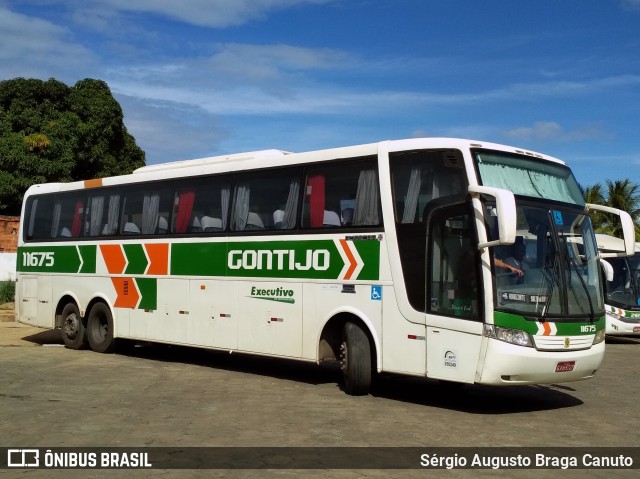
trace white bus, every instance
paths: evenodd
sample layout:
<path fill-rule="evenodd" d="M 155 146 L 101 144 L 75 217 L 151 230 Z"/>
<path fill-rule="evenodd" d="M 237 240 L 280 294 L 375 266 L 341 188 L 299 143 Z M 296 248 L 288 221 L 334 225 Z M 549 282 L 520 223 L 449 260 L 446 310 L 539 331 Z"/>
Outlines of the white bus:
<path fill-rule="evenodd" d="M 24 197 L 18 252 L 17 316 L 22 323 L 61 329 L 66 347 L 111 352 L 120 338 L 174 344 L 291 358 L 310 362 L 339 361 L 347 394 L 367 394 L 373 373 L 387 372 L 465 383 L 504 385 L 563 382 L 591 378 L 604 357 L 604 303 L 595 237 L 580 188 L 566 163 L 540 154 L 501 145 L 459 139 L 433 138 L 392 141 L 296 154 L 274 150 L 148 166 L 124 176 L 60 184 L 31 186 Z M 505 250 L 519 240 L 515 232 L 524 230 L 535 246 L 536 257 L 526 271 L 506 265 Z M 618 212 L 628 235 L 630 215 Z M 508 279 L 496 274 L 513 271 Z"/>
<path fill-rule="evenodd" d="M 620 239 L 604 234 L 596 234 L 597 241 L 601 256 L 605 265 L 605 276 L 603 281 L 605 297 L 606 325 L 605 332 L 609 335 L 640 335 L 640 243 L 635 243 L 635 253 L 631 256 L 625 256 L 621 253 L 624 248 Z"/>

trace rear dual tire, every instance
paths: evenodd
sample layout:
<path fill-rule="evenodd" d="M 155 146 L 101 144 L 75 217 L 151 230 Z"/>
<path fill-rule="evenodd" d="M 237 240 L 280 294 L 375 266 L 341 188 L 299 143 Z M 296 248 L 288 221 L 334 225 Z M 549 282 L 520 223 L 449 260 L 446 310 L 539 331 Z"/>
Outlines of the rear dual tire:
<path fill-rule="evenodd" d="M 353 322 L 349 321 L 344 325 L 340 354 L 341 358 L 340 363 L 344 380 L 344 391 L 350 395 L 365 395 L 369 393 L 371 385 L 372 375 L 372 368 L 371 347 L 369 338 L 361 326 Z"/>
<path fill-rule="evenodd" d="M 113 320 L 110 308 L 104 303 L 98 302 L 91 308 L 87 322 L 87 334 L 89 345 L 93 351 L 101 353 L 110 353 L 114 351 L 116 346 L 116 341 L 114 337 L 114 331 Z"/>
<path fill-rule="evenodd" d="M 73 303 L 68 303 L 64 308 L 61 315 L 62 317 L 62 322 L 61 329 L 63 342 L 68 349 L 78 350 L 87 348 L 88 342 L 85 319 L 81 317 L 78 307 Z"/>

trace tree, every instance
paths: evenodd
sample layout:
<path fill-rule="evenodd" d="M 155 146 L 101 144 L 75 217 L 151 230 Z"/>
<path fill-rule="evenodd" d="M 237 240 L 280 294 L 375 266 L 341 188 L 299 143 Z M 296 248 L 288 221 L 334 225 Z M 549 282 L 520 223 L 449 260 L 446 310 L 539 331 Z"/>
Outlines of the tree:
<path fill-rule="evenodd" d="M 606 180 L 607 190 L 607 205 L 611 207 L 623 210 L 630 214 L 635 226 L 636 238 L 640 237 L 640 228 L 639 224 L 640 216 L 640 189 L 639 185 L 633 183 L 628 179 L 615 181 Z M 621 236 L 621 228 L 617 224 L 612 230 L 617 236 Z"/>
<path fill-rule="evenodd" d="M 624 180 L 606 180 L 606 192 L 603 188 L 601 184 L 597 183 L 591 186 L 584 188 L 585 202 L 592 203 L 613 207 L 628 212 L 634 222 L 635 228 L 636 239 L 640 239 L 640 186 L 631 182 L 628 178 Z M 619 221 L 609 215 L 598 212 L 593 212 L 591 216 L 594 227 L 597 232 L 621 237 L 622 233 Z"/>
<path fill-rule="evenodd" d="M 124 126 L 122 110 L 105 82 L 93 79 L 83 79 L 71 87 L 54 79 L 42 80 L 18 78 L 0 82 L 0 214 L 17 215 L 20 211 L 23 194 L 30 185 L 45 182 L 64 182 L 124 174 L 145 165 L 145 155 Z"/>
<path fill-rule="evenodd" d="M 587 186 L 584 190 L 585 202 L 588 203 L 601 205 L 605 205 L 606 201 L 603 194 L 602 186 L 599 182 L 591 186 Z M 606 222 L 606 216 L 602 213 L 594 210 L 590 215 L 594 228 L 597 232 L 601 230 Z"/>

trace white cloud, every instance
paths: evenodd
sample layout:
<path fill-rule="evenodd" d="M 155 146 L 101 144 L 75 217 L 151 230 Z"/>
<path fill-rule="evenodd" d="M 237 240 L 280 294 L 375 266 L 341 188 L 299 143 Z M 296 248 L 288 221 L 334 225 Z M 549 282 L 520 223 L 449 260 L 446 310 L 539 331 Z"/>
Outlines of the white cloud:
<path fill-rule="evenodd" d="M 95 19 L 100 20 L 94 26 L 100 26 L 104 19 L 120 14 L 137 13 L 148 13 L 160 15 L 189 24 L 206 27 L 221 28 L 240 25 L 265 18 L 268 13 L 272 11 L 308 4 L 322 4 L 336 0 L 187 0 L 183 1 L 165 0 L 65 0 L 66 5 L 74 10 L 77 18 Z M 99 12 L 96 17 L 93 12 Z"/>
<path fill-rule="evenodd" d="M 166 101 L 197 106 L 218 114 L 260 114 L 282 112 L 299 112 L 323 110 L 344 103 L 339 87 L 320 85 L 312 79 L 312 71 L 340 69 L 349 62 L 349 56 L 340 51 L 329 49 L 310 49 L 281 44 L 271 45 L 221 44 L 215 46 L 215 52 L 207 57 L 177 60 L 163 64 L 124 66 L 111 69 L 105 73 L 105 78 L 113 90 L 124 95 L 158 101 Z"/>
<path fill-rule="evenodd" d="M 621 0 L 622 2 L 623 7 L 624 7 L 635 10 L 640 10 L 640 0 Z"/>
<path fill-rule="evenodd" d="M 187 159 L 199 156 L 205 156 L 217 150 L 220 141 L 228 137 L 229 133 L 213 116 L 199 108 L 185 105 L 178 105 L 174 103 L 145 101 L 135 98 L 119 95 L 115 95 L 122 107 L 125 115 L 125 123 L 129 132 L 136 138 L 136 142 L 145 150 L 148 164 L 171 160 Z"/>
<path fill-rule="evenodd" d="M 8 78 L 18 76 L 33 76 L 43 78 L 59 75 L 61 69 L 60 64 L 64 65 L 65 70 L 81 70 L 93 62 L 93 56 L 90 51 L 70 39 L 71 35 L 67 29 L 44 20 L 23 15 L 4 8 L 0 7 L 0 61 L 2 61 L 2 78 Z"/>
<path fill-rule="evenodd" d="M 445 105 L 455 102 L 464 103 L 463 99 L 455 96 L 413 92 L 381 91 L 366 91 L 359 85 L 350 86 L 328 82 L 318 82 L 303 74 L 289 75 L 277 68 L 265 76 L 237 77 L 235 71 L 224 72 L 196 67 L 193 62 L 165 69 L 171 72 L 159 79 L 148 72 L 160 70 L 158 66 L 147 70 L 138 68 L 131 75 L 128 70 L 113 71 L 105 77 L 113 92 L 150 101 L 172 102 L 178 105 L 189 105 L 219 115 L 337 114 L 373 114 L 392 109 L 412 108 L 422 105 Z"/>
<path fill-rule="evenodd" d="M 457 93 L 441 93 L 428 91 L 394 90 L 379 89 L 362 83 L 347 83 L 340 79 L 340 70 L 348 70 L 356 62 L 360 70 L 367 71 L 360 60 L 353 61 L 345 52 L 321 49 L 307 49 L 285 45 L 257 45 L 227 44 L 218 46 L 216 53 L 206 58 L 182 60 L 166 64 L 120 68 L 109 72 L 105 78 L 114 90 L 122 94 L 146 99 L 182 103 L 197 106 L 216 114 L 264 115 L 301 113 L 322 114 L 348 114 L 421 109 L 425 108 L 487 104 L 495 105 L 500 102 L 532 102 L 540 99 L 578 97 L 590 94 L 640 85 L 640 75 L 624 75 L 585 81 L 513 84 L 485 91 Z M 590 126 L 568 132 L 553 124 L 542 122 L 531 127 L 509 131 L 510 138 L 551 138 L 576 139 L 592 137 L 607 138 L 607 133 L 597 126 Z M 313 73 L 319 69 L 326 70 L 322 79 Z"/>
<path fill-rule="evenodd" d="M 573 130 L 567 130 L 557 123 L 550 121 L 544 122 L 535 122 L 532 126 L 526 127 L 520 127 L 503 132 L 506 137 L 520 141 L 535 141 L 546 142 L 550 141 L 557 142 L 581 141 L 609 139 L 613 136 L 599 125 L 586 125 Z"/>
<path fill-rule="evenodd" d="M 298 70 L 325 69 L 334 67 L 344 61 L 347 57 L 346 53 L 333 49 L 312 49 L 283 44 L 275 44 L 261 45 L 233 43 L 218 45 L 215 53 L 210 60 L 213 67 L 223 72 L 232 72 L 237 75 L 247 71 L 251 72 L 256 68 L 270 72 L 277 69 Z M 271 77 L 271 72 L 266 75 L 257 75 Z"/>

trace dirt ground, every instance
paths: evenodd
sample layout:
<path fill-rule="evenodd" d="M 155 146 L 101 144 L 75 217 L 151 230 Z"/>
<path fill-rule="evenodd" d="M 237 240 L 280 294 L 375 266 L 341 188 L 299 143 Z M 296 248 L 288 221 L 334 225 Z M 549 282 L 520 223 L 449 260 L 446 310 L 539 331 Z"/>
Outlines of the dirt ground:
<path fill-rule="evenodd" d="M 12 322 L 15 320 L 14 307 L 14 303 L 6 303 L 0 305 L 0 322 Z"/>

